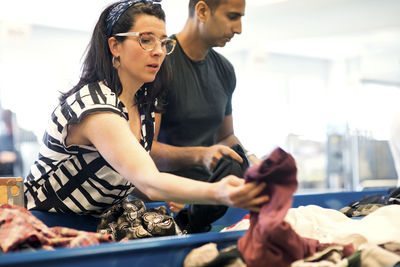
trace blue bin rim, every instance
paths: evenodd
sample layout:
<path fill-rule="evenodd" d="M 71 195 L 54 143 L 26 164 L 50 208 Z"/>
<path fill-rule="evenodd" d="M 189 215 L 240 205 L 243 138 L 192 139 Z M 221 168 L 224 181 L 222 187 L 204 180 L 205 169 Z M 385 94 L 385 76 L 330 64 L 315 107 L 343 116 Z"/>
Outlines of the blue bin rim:
<path fill-rule="evenodd" d="M 50 260 L 62 260 L 66 258 L 70 259 L 83 257 L 88 258 L 103 257 L 110 254 L 121 253 L 139 253 L 144 251 L 148 252 L 152 250 L 160 251 L 164 248 L 183 247 L 198 247 L 204 244 L 212 242 L 216 243 L 229 242 L 236 242 L 246 231 L 242 229 L 241 231 L 213 232 L 175 236 L 156 237 L 131 240 L 124 242 L 104 243 L 97 245 L 83 247 L 65 248 L 58 248 L 54 250 L 21 251 L 0 255 L 0 266 L 7 266 L 13 264 L 27 264 L 31 265 L 40 262 L 46 262 Z"/>

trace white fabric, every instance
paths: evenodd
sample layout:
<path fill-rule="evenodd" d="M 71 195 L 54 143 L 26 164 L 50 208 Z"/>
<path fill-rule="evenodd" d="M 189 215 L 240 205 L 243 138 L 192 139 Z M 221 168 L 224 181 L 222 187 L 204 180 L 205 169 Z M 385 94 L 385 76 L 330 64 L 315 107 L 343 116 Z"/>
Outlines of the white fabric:
<path fill-rule="evenodd" d="M 361 253 L 361 262 L 363 267 L 382 267 L 393 266 L 397 263 L 400 262 L 400 256 L 396 254 L 386 250 L 378 246 L 368 243 L 369 244 L 364 244 L 360 247 Z"/>
<path fill-rule="evenodd" d="M 324 243 L 342 243 L 347 240 L 359 240 L 356 242 L 363 243 L 364 237 L 368 243 L 379 244 L 390 242 L 400 242 L 400 205 L 391 205 L 385 206 L 375 211 L 361 219 L 352 219 L 347 217 L 337 210 L 323 208 L 315 205 L 308 205 L 290 209 L 286 215 L 285 219 L 300 236 L 316 239 Z"/>
<path fill-rule="evenodd" d="M 221 231 L 222 232 L 232 231 L 247 230 L 250 226 L 250 216 L 251 215 L 247 214 L 238 222 L 231 226 L 223 228 Z"/>

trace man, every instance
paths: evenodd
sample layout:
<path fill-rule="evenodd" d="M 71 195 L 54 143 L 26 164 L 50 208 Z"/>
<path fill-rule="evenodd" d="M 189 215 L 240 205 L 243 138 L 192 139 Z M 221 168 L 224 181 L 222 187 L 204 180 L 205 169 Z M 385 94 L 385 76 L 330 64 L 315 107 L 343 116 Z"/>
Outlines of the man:
<path fill-rule="evenodd" d="M 241 18 L 245 15 L 245 0 L 189 0 L 189 16 L 182 31 L 171 37 L 178 41 L 174 51 L 166 60 L 166 64 L 172 64 L 172 81 L 168 88 L 166 100 L 165 112 L 161 114 L 156 114 L 156 131 L 151 154 L 160 170 L 199 180 L 214 182 L 219 177 L 215 174 L 217 165 L 224 158 L 228 157 L 243 165 L 217 172 L 227 174 L 235 169 L 231 174 L 242 176 L 248 160 L 254 165 L 261 161 L 253 154 L 247 151 L 243 151 L 240 142 L 234 133 L 231 102 L 236 83 L 235 73 L 232 64 L 224 57 L 215 51 L 212 47 L 222 47 L 233 38 L 234 34 L 240 34 L 242 30 Z M 171 211 L 179 211 L 183 206 L 176 203 L 169 203 Z M 224 212 L 215 212 L 214 220 L 223 215 Z M 198 217 L 215 211 L 203 210 Z M 241 149 L 236 149 L 238 143 Z M 200 227 L 197 231 L 204 231 Z M 232 149 L 234 145 L 236 150 Z"/>
<path fill-rule="evenodd" d="M 245 0 L 189 0 L 189 16 L 182 31 L 172 37 L 177 40 L 177 47 L 167 60 L 172 65 L 173 75 L 173 80 L 168 90 L 166 113 L 156 115 L 156 137 L 159 142 L 154 142 L 151 153 L 159 168 L 164 171 L 179 173 L 185 176 L 203 180 L 207 178 L 223 155 L 227 155 L 241 163 L 243 159 L 230 147 L 241 142 L 234 134 L 231 101 L 236 84 L 236 79 L 233 67 L 227 59 L 212 49 L 214 47 L 222 47 L 233 38 L 234 34 L 240 34 L 242 30 L 241 20 L 245 10 Z M 254 165 L 260 161 L 254 154 L 245 153 Z"/>

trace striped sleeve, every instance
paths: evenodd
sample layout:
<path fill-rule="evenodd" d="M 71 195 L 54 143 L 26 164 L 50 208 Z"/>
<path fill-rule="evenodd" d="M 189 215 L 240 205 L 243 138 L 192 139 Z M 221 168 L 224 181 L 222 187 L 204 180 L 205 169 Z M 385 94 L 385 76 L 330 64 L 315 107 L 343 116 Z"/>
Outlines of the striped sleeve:
<path fill-rule="evenodd" d="M 70 124 L 78 123 L 83 117 L 89 114 L 100 112 L 112 112 L 117 114 L 123 117 L 125 117 L 124 113 L 118 108 L 117 101 L 117 95 L 108 88 L 102 84 L 95 83 L 87 85 L 73 95 L 68 98 L 61 106 L 60 112 L 64 119 Z"/>
<path fill-rule="evenodd" d="M 93 113 L 106 112 L 112 112 L 127 119 L 127 118 L 123 111 L 119 108 L 118 101 L 118 97 L 109 88 L 102 84 L 94 83 L 84 87 L 74 94 L 70 96 L 62 103 L 59 106 L 53 113 L 51 119 L 50 124 L 44 137 L 44 141 L 47 146 L 51 148 L 54 152 L 58 151 L 62 153 L 66 150 L 70 151 L 75 149 L 66 147 L 66 139 L 68 132 L 68 125 L 77 123 L 83 119 L 86 116 Z"/>

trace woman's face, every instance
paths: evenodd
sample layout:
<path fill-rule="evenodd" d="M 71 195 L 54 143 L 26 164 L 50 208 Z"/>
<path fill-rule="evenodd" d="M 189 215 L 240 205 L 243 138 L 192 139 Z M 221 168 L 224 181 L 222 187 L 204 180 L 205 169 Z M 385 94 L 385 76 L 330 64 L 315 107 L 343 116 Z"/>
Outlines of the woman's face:
<path fill-rule="evenodd" d="M 157 72 L 158 72 L 165 57 L 165 53 L 162 50 L 160 42 L 156 42 L 156 45 L 152 51 L 146 51 L 141 47 L 138 37 L 127 37 L 120 45 L 119 49 L 120 63 L 118 70 L 121 80 L 129 79 L 132 82 L 141 84 L 154 81 Z M 129 32 L 149 33 L 153 34 L 156 38 L 161 39 L 167 38 L 164 21 L 154 16 L 142 14 L 136 16 L 134 25 Z"/>

